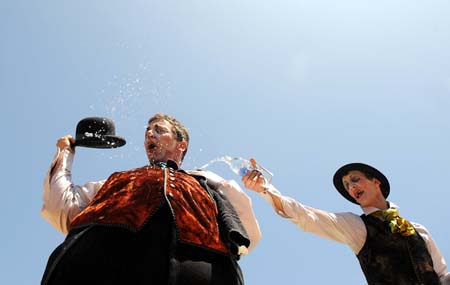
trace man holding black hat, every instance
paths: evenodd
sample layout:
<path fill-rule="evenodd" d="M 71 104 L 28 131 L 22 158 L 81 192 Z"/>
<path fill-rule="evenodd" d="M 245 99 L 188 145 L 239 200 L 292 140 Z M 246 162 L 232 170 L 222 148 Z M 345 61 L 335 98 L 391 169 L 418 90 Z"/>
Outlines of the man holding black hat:
<path fill-rule="evenodd" d="M 257 171 L 250 172 L 242 178 L 246 188 L 261 193 L 272 205 L 278 214 L 289 219 L 301 229 L 335 241 L 347 244 L 357 256 L 363 272 L 369 284 L 409 285 L 419 284 L 434 285 L 443 284 L 450 285 L 450 273 L 446 272 L 446 263 L 427 229 L 422 225 L 410 222 L 400 216 L 396 205 L 386 200 L 390 191 L 390 186 L 387 178 L 382 173 L 372 166 L 361 163 L 350 163 L 339 168 L 333 178 L 334 187 L 348 200 L 360 205 L 364 213 L 360 216 L 352 213 L 331 213 L 306 206 L 289 197 L 282 196 L 278 190 L 272 185 L 267 186 L 264 177 Z"/>
<path fill-rule="evenodd" d="M 71 135 L 60 138 L 57 143 L 58 152 L 44 183 L 44 194 L 41 214 L 52 225 L 67 236 L 65 240 L 50 256 L 42 281 L 44 285 L 115 284 L 197 284 L 226 285 L 243 284 L 243 277 L 237 261 L 240 257 L 253 249 L 261 237 L 258 224 L 252 211 L 250 198 L 242 191 L 235 181 L 226 181 L 213 173 L 204 171 L 187 172 L 179 168 L 188 149 L 189 136 L 185 127 L 174 118 L 164 114 L 157 114 L 149 119 L 144 143 L 149 165 L 131 170 L 113 173 L 108 179 L 79 186 L 72 183 L 71 174 L 72 163 L 75 151 L 73 145 L 103 148 L 120 146 L 126 142 L 116 135 L 111 121 L 88 117 L 78 129 L 76 141 Z"/>

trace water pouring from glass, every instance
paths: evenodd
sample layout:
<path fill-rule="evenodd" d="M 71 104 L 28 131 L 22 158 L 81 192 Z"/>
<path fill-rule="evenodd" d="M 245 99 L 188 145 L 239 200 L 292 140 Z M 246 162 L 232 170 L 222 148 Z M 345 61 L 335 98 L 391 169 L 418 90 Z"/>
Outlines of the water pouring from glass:
<path fill-rule="evenodd" d="M 216 162 L 222 162 L 226 163 L 233 172 L 241 177 L 252 171 L 257 171 L 261 173 L 265 179 L 265 183 L 264 187 L 268 187 L 271 184 L 273 175 L 270 171 L 261 165 L 257 163 L 255 159 L 251 157 L 249 160 L 239 157 L 223 156 L 215 159 L 204 165 L 200 167 L 200 170 L 204 170 L 210 165 Z"/>

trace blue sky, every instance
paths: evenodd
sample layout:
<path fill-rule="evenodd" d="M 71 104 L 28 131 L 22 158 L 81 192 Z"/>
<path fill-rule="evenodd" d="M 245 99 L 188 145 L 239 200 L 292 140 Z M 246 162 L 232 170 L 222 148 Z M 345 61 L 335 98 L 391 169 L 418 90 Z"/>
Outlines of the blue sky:
<path fill-rule="evenodd" d="M 390 199 L 399 205 L 403 216 L 423 224 L 429 229 L 445 258 L 450 261 L 449 222 L 450 132 L 450 22 L 448 1 L 385 0 L 252 1 L 47 1 L 6 1 L 0 2 L 0 91 L 3 103 L 1 126 L 4 131 L 2 144 L 3 202 L 0 218 L 4 227 L 0 240 L 0 284 L 38 284 L 50 253 L 65 238 L 40 217 L 42 182 L 55 151 L 56 139 L 66 134 L 74 134 L 77 121 L 87 116 L 106 116 L 115 120 L 117 133 L 127 139 L 127 146 L 111 150 L 77 149 L 73 172 L 73 180 L 79 184 L 106 178 L 111 172 L 144 165 L 147 161 L 142 145 L 144 128 L 148 117 L 159 111 L 178 117 L 189 129 L 192 141 L 184 165 L 186 169 L 196 168 L 221 155 L 253 157 L 274 173 L 273 182 L 281 192 L 311 206 L 335 212 L 360 212 L 359 208 L 343 199 L 334 189 L 331 178 L 337 168 L 346 163 L 357 161 L 372 164 L 386 174 L 392 184 Z M 348 247 L 301 231 L 288 221 L 277 216 L 264 200 L 250 192 L 264 238 L 254 252 L 240 261 L 248 284 L 366 284 L 356 259 Z M 217 164 L 214 170 L 227 179 L 235 179 L 234 173 Z"/>

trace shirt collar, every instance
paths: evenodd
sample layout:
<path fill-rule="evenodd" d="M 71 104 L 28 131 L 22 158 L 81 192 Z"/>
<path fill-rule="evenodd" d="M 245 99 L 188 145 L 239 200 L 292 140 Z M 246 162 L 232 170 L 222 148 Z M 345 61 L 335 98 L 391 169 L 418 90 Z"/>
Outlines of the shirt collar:
<path fill-rule="evenodd" d="M 150 163 L 150 165 L 159 166 L 157 167 L 166 168 L 171 168 L 175 170 L 178 170 L 179 168 L 178 164 L 174 161 L 173 160 L 169 160 L 166 162 L 162 162 Z"/>
<path fill-rule="evenodd" d="M 370 207 L 361 207 L 365 215 L 368 215 L 374 212 L 381 210 L 381 209 L 374 207 L 368 206 Z M 387 201 L 389 209 L 390 208 L 399 208 L 399 206 L 394 203 L 390 201 Z"/>

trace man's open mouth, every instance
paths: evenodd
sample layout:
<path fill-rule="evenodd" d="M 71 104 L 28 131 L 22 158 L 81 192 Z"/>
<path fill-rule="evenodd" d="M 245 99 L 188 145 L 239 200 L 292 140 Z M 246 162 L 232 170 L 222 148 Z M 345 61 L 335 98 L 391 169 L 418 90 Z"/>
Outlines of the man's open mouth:
<path fill-rule="evenodd" d="M 358 199 L 364 194 L 364 191 L 360 190 L 357 192 L 356 193 L 355 198 Z"/>

